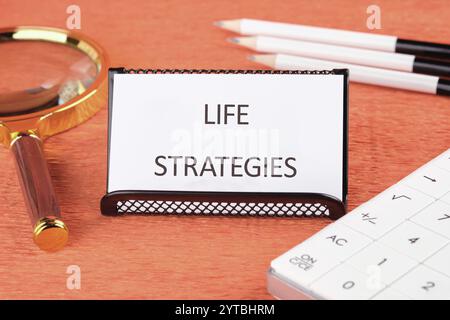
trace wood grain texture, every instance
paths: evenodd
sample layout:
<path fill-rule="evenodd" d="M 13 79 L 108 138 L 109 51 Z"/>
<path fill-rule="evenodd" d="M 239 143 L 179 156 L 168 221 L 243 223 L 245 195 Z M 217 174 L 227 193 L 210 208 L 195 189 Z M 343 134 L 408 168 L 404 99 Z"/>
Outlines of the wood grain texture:
<path fill-rule="evenodd" d="M 71 231 L 69 243 L 65 250 L 52 255 L 39 251 L 32 242 L 30 225 L 11 156 L 8 150 L 0 150 L 0 298 L 215 298 L 250 299 L 270 298 L 266 291 L 265 274 L 271 260 L 327 225 L 331 221 L 324 219 L 283 219 L 184 217 L 136 217 L 110 218 L 99 215 L 99 200 L 105 191 L 107 114 L 106 107 L 85 124 L 47 140 L 45 151 L 64 219 Z M 233 46 L 224 40 L 233 34 L 212 27 L 212 21 L 242 17 L 257 18 L 366 31 L 366 11 L 369 1 L 298 1 L 253 0 L 249 1 L 95 1 L 79 0 L 82 16 L 82 31 L 101 43 L 109 53 L 113 66 L 173 68 L 258 68 L 245 59 L 251 51 Z M 450 147 L 450 99 L 442 97 L 364 85 L 351 84 L 350 98 L 349 210 L 369 199 L 419 166 Z M 403 38 L 445 42 L 450 40 L 450 8 L 447 1 L 377 1 L 382 11 L 382 33 L 398 35 Z M 65 28 L 66 8 L 73 1 L 0 1 L 0 26 L 19 25 L 45 25 Z M 66 267 L 74 264 L 81 267 L 81 290 L 66 289 Z"/>
<path fill-rule="evenodd" d="M 55 217 L 60 218 L 60 209 L 57 202 L 55 193 L 45 157 L 42 150 L 42 143 L 40 139 L 36 137 L 24 135 L 15 140 L 10 149 L 16 162 L 16 168 L 18 175 L 19 182 L 21 185 L 25 205 L 27 208 L 30 219 L 31 226 L 35 226 L 38 221 L 47 217 Z"/>

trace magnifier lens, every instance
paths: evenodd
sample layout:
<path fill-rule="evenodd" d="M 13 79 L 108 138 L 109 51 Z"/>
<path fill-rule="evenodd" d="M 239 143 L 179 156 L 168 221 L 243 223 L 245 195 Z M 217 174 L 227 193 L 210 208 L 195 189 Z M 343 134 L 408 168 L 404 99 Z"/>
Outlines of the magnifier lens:
<path fill-rule="evenodd" d="M 33 112 L 63 104 L 81 94 L 90 87 L 97 76 L 98 72 L 96 64 L 86 54 L 79 50 L 62 44 L 27 40 L 29 41 L 13 41 L 0 43 L 0 69 L 2 73 L 0 80 L 0 115 L 18 115 Z"/>

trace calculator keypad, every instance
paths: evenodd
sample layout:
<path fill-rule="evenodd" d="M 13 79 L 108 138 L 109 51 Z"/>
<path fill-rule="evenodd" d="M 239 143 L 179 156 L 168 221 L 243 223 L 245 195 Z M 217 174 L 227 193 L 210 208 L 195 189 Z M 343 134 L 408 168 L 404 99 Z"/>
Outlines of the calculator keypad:
<path fill-rule="evenodd" d="M 370 275 L 360 272 L 349 265 L 344 263 L 322 277 L 311 285 L 312 290 L 325 299 L 334 299 L 337 297 L 340 299 L 345 300 L 368 299 L 372 297 L 379 291 L 387 287 L 376 279 L 372 279 Z"/>
<path fill-rule="evenodd" d="M 450 299 L 450 278 L 427 267 L 420 264 L 419 266 L 396 282 L 392 286 L 393 289 L 399 292 L 406 294 L 414 299 L 427 300 Z"/>
<path fill-rule="evenodd" d="M 272 261 L 271 266 L 273 271 L 287 278 L 307 284 L 311 283 L 318 277 L 332 268 L 365 246 L 370 243 L 370 239 L 363 235 L 341 224 L 331 224 L 306 241 L 292 249 L 283 255 Z"/>
<path fill-rule="evenodd" d="M 319 299 L 450 299 L 450 149 L 367 202 L 356 208 L 345 216 L 273 261 L 271 265 L 272 271 L 282 279 L 288 279 L 290 284 Z"/>
<path fill-rule="evenodd" d="M 410 270 L 416 266 L 416 262 L 412 259 L 388 247 L 377 242 L 373 242 L 371 245 L 360 251 L 349 259 L 348 263 L 371 278 L 373 282 L 378 282 L 386 284 L 391 283 L 402 276 L 406 270 Z"/>
<path fill-rule="evenodd" d="M 435 163 L 435 165 L 450 172 L 450 150 L 447 151 L 440 156 L 436 158 Z"/>
<path fill-rule="evenodd" d="M 438 250 L 445 246 L 448 242 L 448 240 L 440 235 L 410 221 L 406 221 L 380 239 L 380 242 L 418 261 L 423 261 Z"/>
<path fill-rule="evenodd" d="M 419 213 L 411 219 L 412 221 L 438 233 L 447 238 L 450 239 L 450 205 L 445 203 L 441 201 L 437 201 L 432 204 Z"/>
<path fill-rule="evenodd" d="M 445 274 L 450 277 L 450 245 L 447 245 L 446 247 L 436 253 L 428 259 L 426 260 L 424 264 L 433 269 L 440 272 Z"/>
<path fill-rule="evenodd" d="M 435 165 L 429 165 L 419 169 L 411 175 L 405 178 L 404 184 L 421 191 L 422 192 L 437 199 L 445 195 L 450 189 L 450 172 Z"/>
<path fill-rule="evenodd" d="M 377 239 L 402 222 L 406 219 L 420 211 L 420 210 L 433 202 L 433 198 L 411 188 L 403 185 L 396 185 L 378 196 L 371 201 L 353 210 L 351 214 L 347 214 L 342 218 L 339 221 L 365 234 L 373 239 Z"/>
<path fill-rule="evenodd" d="M 448 204 L 450 204 L 450 192 L 448 193 L 441 198 L 440 200 L 447 203 Z"/>

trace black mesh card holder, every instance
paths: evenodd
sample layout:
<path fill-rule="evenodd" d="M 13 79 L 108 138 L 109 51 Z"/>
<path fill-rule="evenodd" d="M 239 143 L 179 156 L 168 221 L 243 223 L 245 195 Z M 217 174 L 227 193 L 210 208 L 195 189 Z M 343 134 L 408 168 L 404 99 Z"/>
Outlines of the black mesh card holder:
<path fill-rule="evenodd" d="M 137 69 L 113 68 L 109 71 L 109 122 L 108 145 L 108 164 L 109 162 L 109 148 L 111 136 L 111 126 L 112 104 L 114 85 L 113 76 L 118 73 L 139 74 L 179 73 L 240 74 L 299 74 L 322 75 L 339 74 L 344 76 L 344 92 L 343 111 L 344 115 L 343 169 L 343 201 L 327 194 L 311 193 L 259 192 L 173 191 L 151 190 L 121 190 L 107 193 L 101 200 L 100 204 L 102 214 L 110 216 L 121 216 L 127 214 L 152 215 L 181 215 L 204 216 L 236 216 L 281 217 L 326 217 L 335 220 L 344 215 L 346 211 L 347 183 L 348 126 L 348 71 L 344 69 L 324 70 L 313 71 L 309 70 L 219 70 L 171 69 Z"/>

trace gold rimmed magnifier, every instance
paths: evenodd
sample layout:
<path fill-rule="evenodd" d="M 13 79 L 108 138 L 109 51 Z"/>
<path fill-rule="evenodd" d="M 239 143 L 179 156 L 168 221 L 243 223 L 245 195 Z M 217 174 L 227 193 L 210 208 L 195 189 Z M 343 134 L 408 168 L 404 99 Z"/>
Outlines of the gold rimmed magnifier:
<path fill-rule="evenodd" d="M 63 247 L 68 239 L 68 229 L 62 218 L 42 148 L 42 141 L 51 136 L 76 126 L 91 117 L 103 104 L 106 99 L 106 80 L 108 60 L 103 49 L 93 41 L 80 33 L 53 28 L 33 27 L 0 28 L 0 69 L 2 73 L 0 80 L 0 143 L 11 149 L 14 156 L 22 190 L 32 224 L 34 241 L 42 250 L 55 251 Z"/>

